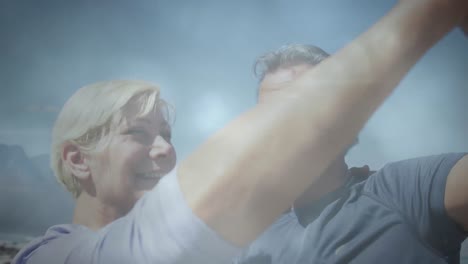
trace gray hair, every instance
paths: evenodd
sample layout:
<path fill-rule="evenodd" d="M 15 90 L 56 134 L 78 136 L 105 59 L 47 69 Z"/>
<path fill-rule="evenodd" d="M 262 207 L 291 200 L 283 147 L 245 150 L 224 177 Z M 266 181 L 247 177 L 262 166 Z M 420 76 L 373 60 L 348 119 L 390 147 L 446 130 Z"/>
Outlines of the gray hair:
<path fill-rule="evenodd" d="M 303 44 L 288 44 L 290 45 L 283 46 L 278 49 L 274 51 L 271 51 L 257 58 L 254 64 L 253 69 L 255 75 L 258 79 L 260 83 L 264 78 L 266 74 L 274 72 L 279 69 L 300 64 L 316 65 L 328 57 L 329 57 L 329 54 L 320 48 L 316 46 Z"/>

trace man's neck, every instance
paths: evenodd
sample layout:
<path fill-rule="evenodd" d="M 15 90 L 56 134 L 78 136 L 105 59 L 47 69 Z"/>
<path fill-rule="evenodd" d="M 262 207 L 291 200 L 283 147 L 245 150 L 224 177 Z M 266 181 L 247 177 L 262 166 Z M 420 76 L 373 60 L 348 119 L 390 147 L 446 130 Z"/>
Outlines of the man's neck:
<path fill-rule="evenodd" d="M 327 194 L 336 190 L 342 186 L 346 183 L 348 179 L 347 174 L 348 168 L 343 159 L 338 159 L 321 175 L 317 181 L 308 188 L 302 195 L 298 197 L 294 203 L 294 208 L 299 208 L 307 206 L 315 203 Z"/>

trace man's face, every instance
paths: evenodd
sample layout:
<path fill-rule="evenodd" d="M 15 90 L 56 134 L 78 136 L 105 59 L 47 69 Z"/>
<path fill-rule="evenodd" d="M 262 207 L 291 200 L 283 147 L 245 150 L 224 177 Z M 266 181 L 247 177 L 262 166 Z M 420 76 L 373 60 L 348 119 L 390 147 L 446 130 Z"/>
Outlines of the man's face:
<path fill-rule="evenodd" d="M 284 94 L 285 89 L 289 87 L 288 83 L 294 81 L 306 71 L 312 68 L 314 66 L 307 64 L 296 64 L 298 65 L 284 66 L 271 73 L 267 73 L 262 81 L 259 86 L 259 102 L 261 102 L 277 95 L 277 92 L 280 91 Z"/>
<path fill-rule="evenodd" d="M 122 214 L 126 214 L 143 194 L 154 187 L 162 177 L 172 170 L 176 163 L 176 154 L 171 142 L 171 132 L 170 127 L 161 113 L 151 114 L 145 117 L 135 118 L 130 117 L 135 114 L 129 109 L 127 121 L 120 125 L 115 133 L 111 138 L 108 145 L 101 151 L 90 155 L 91 167 L 91 175 L 97 198 L 107 206 L 114 207 Z"/>

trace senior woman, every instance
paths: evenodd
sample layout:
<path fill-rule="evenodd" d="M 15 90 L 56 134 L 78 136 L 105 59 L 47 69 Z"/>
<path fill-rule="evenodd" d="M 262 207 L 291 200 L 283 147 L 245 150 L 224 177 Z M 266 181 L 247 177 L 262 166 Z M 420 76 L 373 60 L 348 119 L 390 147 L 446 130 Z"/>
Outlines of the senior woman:
<path fill-rule="evenodd" d="M 159 90 L 153 84 L 137 81 L 110 81 L 87 86 L 79 90 L 64 106 L 56 122 L 53 135 L 52 164 L 57 177 L 76 196 L 76 207 L 73 223 L 51 227 L 45 235 L 26 246 L 14 259 L 13 263 L 164 263 L 169 264 L 196 263 L 229 263 L 238 252 L 268 227 L 308 187 L 313 184 L 336 156 L 353 142 L 364 123 L 395 87 L 414 63 L 434 44 L 462 20 L 468 10 L 468 3 L 464 0 L 425 0 L 421 1 L 401 1 L 372 28 L 343 49 L 317 66 L 303 72 L 292 81 L 263 83 L 273 89 L 288 85 L 288 89 L 279 89 L 267 99 L 240 116 L 207 140 L 186 159 L 175 164 L 176 157 L 170 141 L 170 127 L 168 106 L 159 96 Z"/>

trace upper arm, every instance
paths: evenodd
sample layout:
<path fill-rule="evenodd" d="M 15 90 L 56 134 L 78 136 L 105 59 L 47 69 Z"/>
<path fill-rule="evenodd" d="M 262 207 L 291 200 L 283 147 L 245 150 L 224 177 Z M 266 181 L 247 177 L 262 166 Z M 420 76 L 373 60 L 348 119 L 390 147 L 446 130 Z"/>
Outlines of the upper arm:
<path fill-rule="evenodd" d="M 329 130 L 324 129 L 319 120 L 327 119 L 330 115 L 319 116 L 321 112 L 303 112 L 290 102 L 283 101 L 273 105 L 259 105 L 238 118 L 210 138 L 185 160 L 181 162 L 179 177 L 182 190 L 190 206 L 198 216 L 227 240 L 239 245 L 244 246 L 258 236 L 286 209 L 291 206 L 294 200 L 324 171 L 327 166 L 354 137 L 353 129 Z M 342 130 L 344 135 L 337 136 Z"/>
<path fill-rule="evenodd" d="M 445 193 L 445 205 L 448 215 L 459 225 L 466 231 L 468 231 L 468 155 L 458 161 L 452 169 L 447 177 L 447 181 Z"/>

